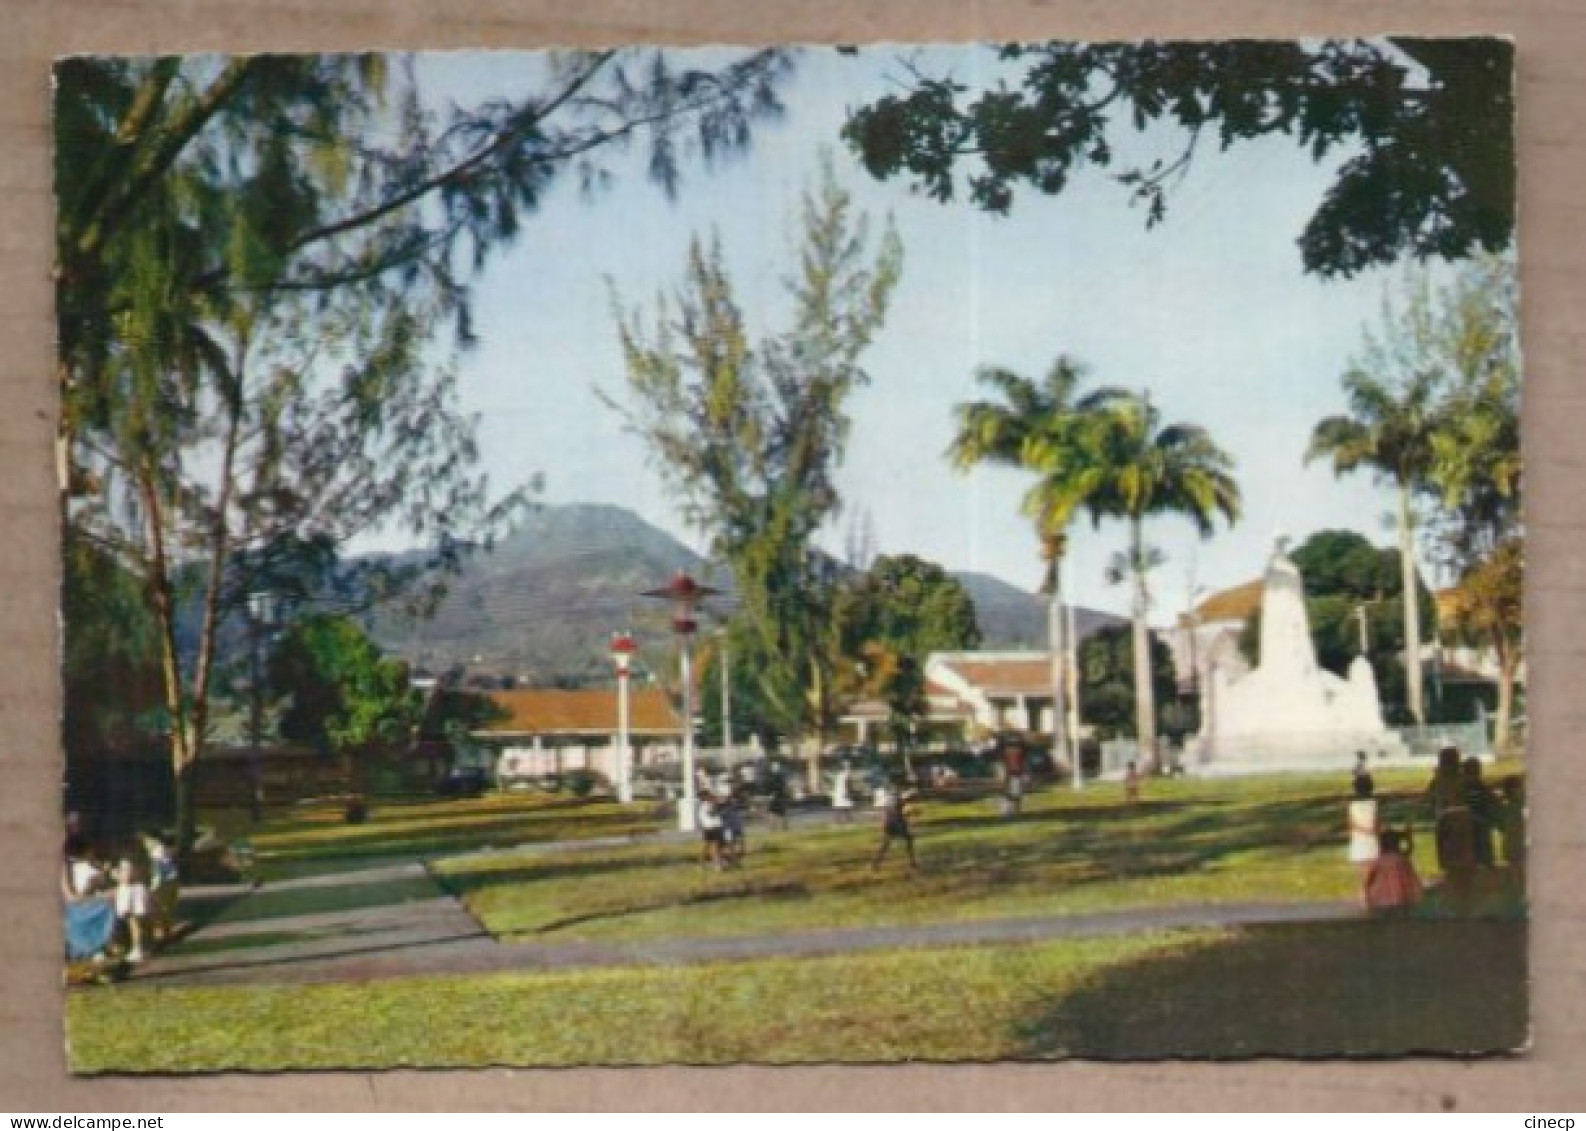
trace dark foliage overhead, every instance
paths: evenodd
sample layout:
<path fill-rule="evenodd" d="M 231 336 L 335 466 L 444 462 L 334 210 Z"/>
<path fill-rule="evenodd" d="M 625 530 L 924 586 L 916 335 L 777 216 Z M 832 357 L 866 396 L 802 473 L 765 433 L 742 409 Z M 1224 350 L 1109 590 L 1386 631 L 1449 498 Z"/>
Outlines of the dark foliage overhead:
<path fill-rule="evenodd" d="M 1348 275 L 1405 257 L 1450 259 L 1509 245 L 1515 222 L 1513 45 L 1501 39 L 1394 39 L 1379 41 L 1080 44 L 1055 42 L 1001 47 L 998 58 L 1017 80 L 977 90 L 951 77 L 913 73 L 906 92 L 884 97 L 851 113 L 843 133 L 875 177 L 906 176 L 916 188 L 943 202 L 962 195 L 989 212 L 1007 213 L 1020 186 L 1048 195 L 1060 194 L 1087 166 L 1106 171 L 1147 209 L 1148 225 L 1164 219 L 1170 188 L 1208 143 L 1224 149 L 1273 134 L 1290 138 L 1315 160 L 1342 156 L 1343 164 L 1299 240 L 1306 270 L 1323 276 Z M 1185 139 L 1177 157 L 1133 165 L 1121 146 L 1121 127 L 1142 131 L 1160 122 L 1181 127 Z"/>

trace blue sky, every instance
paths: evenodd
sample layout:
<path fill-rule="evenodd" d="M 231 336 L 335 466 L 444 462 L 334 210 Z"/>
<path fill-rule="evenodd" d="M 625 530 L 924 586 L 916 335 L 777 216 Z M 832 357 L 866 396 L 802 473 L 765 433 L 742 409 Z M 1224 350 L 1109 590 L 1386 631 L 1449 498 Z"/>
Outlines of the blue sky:
<path fill-rule="evenodd" d="M 623 378 L 609 295 L 648 307 L 679 278 L 690 235 L 718 230 L 740 302 L 754 326 L 775 330 L 786 306 L 782 284 L 799 193 L 813 178 L 821 146 L 830 148 L 839 177 L 878 221 L 890 213 L 905 244 L 905 266 L 887 323 L 864 361 L 873 382 L 852 399 L 853 437 L 840 480 L 850 513 L 869 512 L 879 552 L 908 552 L 1033 588 L 1040 574 L 1035 535 L 1017 507 L 1029 478 L 1003 469 L 956 475 L 944 462 L 953 404 L 978 395 L 973 373 L 991 363 L 1038 377 L 1060 352 L 1082 361 L 1096 383 L 1148 388 L 1168 419 L 1201 423 L 1235 458 L 1246 511 L 1239 525 L 1202 541 L 1182 518 L 1154 521 L 1147 538 L 1169 556 L 1155 580 L 1158 622 L 1183 609 L 1192 583 L 1215 590 L 1259 575 L 1274 535 L 1346 527 L 1388 545 L 1390 498 L 1364 475 L 1341 480 L 1301 458 L 1314 422 L 1344 408 L 1338 382 L 1397 275 L 1377 271 L 1343 282 L 1305 276 L 1295 241 L 1332 175 L 1283 138 L 1221 152 L 1207 145 L 1170 198 L 1166 222 L 1150 232 L 1120 186 L 1088 172 L 1057 198 L 1021 192 L 1008 219 L 912 196 L 901 182 L 874 183 L 836 141 L 845 110 L 892 88 L 904 48 L 876 47 L 849 59 L 823 49 L 806 53 L 785 92 L 786 117 L 757 131 L 751 152 L 706 176 L 692 171 L 676 203 L 644 179 L 636 155 L 612 188 L 586 202 L 570 182 L 557 187 L 512 248 L 492 261 L 476 288 L 479 346 L 459 359 L 466 409 L 480 413 L 482 456 L 495 484 L 506 486 L 543 474 L 545 501 L 618 503 L 702 549 L 702 535 L 684 527 L 644 449 L 596 392 L 620 392 Z M 436 99 L 511 92 L 533 75 L 526 56 L 475 54 L 426 57 L 419 74 Z M 1068 582 L 1073 597 L 1088 606 L 1124 611 L 1128 596 L 1103 580 L 1107 558 L 1125 544 L 1122 526 L 1075 527 Z M 918 51 L 920 65 L 972 79 L 987 56 L 972 47 Z M 1173 138 L 1120 132 L 1125 154 L 1164 151 Z M 841 547 L 843 518 L 826 540 Z"/>

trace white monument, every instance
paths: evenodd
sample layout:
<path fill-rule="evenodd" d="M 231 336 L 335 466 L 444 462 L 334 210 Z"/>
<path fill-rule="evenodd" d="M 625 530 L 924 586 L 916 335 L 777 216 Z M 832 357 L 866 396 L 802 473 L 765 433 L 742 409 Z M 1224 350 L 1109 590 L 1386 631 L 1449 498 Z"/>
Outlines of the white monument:
<path fill-rule="evenodd" d="M 1356 655 L 1346 680 L 1318 666 L 1305 606 L 1301 574 L 1286 553 L 1286 539 L 1279 537 L 1265 574 L 1258 665 L 1249 673 L 1232 680 L 1220 669 L 1214 669 L 1202 696 L 1202 728 L 1197 740 L 1197 769 L 1202 773 L 1225 774 L 1337 769 L 1351 765 L 1357 752 L 1365 752 L 1372 761 L 1406 755 L 1402 741 L 1384 726 L 1373 670 L 1365 655 Z"/>

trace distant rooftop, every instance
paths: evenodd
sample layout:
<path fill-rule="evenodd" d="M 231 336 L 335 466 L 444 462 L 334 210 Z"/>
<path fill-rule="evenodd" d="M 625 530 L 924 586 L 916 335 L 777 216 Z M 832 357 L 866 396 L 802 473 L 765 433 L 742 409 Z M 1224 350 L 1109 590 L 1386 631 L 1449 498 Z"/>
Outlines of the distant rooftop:
<path fill-rule="evenodd" d="M 1195 607 L 1195 615 L 1200 624 L 1234 621 L 1243 621 L 1260 608 L 1264 590 L 1264 580 L 1257 579 L 1210 595 Z M 1180 625 L 1186 625 L 1187 617 L 1180 616 Z"/>
<path fill-rule="evenodd" d="M 571 690 L 549 689 L 520 689 L 489 692 L 489 699 L 505 713 L 504 717 L 481 725 L 473 733 L 481 735 L 582 735 L 615 733 L 617 729 L 617 693 L 613 688 Z M 636 687 L 630 694 L 630 730 L 635 734 L 680 735 L 682 726 L 664 690 Z"/>

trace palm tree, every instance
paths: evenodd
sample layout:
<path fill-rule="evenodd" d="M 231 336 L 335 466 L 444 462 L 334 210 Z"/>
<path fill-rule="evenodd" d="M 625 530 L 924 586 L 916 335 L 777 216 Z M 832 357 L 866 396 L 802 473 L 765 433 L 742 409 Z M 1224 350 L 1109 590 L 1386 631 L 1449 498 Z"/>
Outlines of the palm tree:
<path fill-rule="evenodd" d="M 1175 513 L 1189 518 L 1203 538 L 1214 532 L 1214 515 L 1221 513 L 1230 526 L 1239 518 L 1242 497 L 1232 476 L 1233 460 L 1202 427 L 1186 423 L 1162 424 L 1160 413 L 1147 394 L 1108 389 L 1095 394 L 1102 403 L 1082 424 L 1074 446 L 1088 466 L 1079 478 L 1085 493 L 1085 506 L 1095 522 L 1105 517 L 1123 518 L 1129 525 L 1129 546 L 1123 563 L 1134 582 L 1132 625 L 1137 731 L 1141 754 L 1156 759 L 1155 709 L 1147 622 L 1150 596 L 1145 579 L 1153 558 L 1142 537 L 1146 517 Z"/>
<path fill-rule="evenodd" d="M 1070 710 L 1066 709 L 1065 674 L 1073 674 L 1073 641 L 1067 640 L 1065 612 L 1060 579 L 1068 526 L 1076 510 L 1085 503 L 1087 462 L 1075 444 L 1083 432 L 1081 422 L 1101 404 L 1097 395 L 1076 397 L 1082 373 L 1076 362 L 1059 355 L 1039 385 L 1007 369 L 991 367 L 981 370 L 977 379 L 1001 395 L 998 401 L 975 401 L 956 405 L 957 431 L 947 453 L 954 466 L 963 471 L 985 462 L 1035 472 L 1039 478 L 1023 498 L 1022 511 L 1034 521 L 1041 543 L 1046 576 L 1041 590 L 1049 597 L 1049 632 L 1052 661 L 1054 755 L 1071 761 L 1076 789 L 1084 785 L 1073 734 L 1069 733 Z"/>
<path fill-rule="evenodd" d="M 1416 725 L 1424 725 L 1418 589 L 1415 549 L 1415 522 L 1411 504 L 1413 493 L 1427 487 L 1437 463 L 1434 439 L 1442 429 L 1441 393 L 1444 375 L 1436 365 L 1400 368 L 1401 380 L 1384 379 L 1358 366 L 1350 369 L 1342 379 L 1350 414 L 1329 417 L 1316 424 L 1305 460 L 1329 457 L 1338 476 L 1367 467 L 1394 484 L 1398 497 L 1398 524 L 1404 617 L 1406 682 L 1409 711 Z"/>

